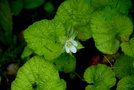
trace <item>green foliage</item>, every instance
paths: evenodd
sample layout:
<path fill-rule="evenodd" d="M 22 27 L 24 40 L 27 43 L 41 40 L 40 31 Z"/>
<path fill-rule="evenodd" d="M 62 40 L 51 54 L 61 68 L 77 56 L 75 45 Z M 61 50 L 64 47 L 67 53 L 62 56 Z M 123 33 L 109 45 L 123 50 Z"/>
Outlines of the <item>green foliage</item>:
<path fill-rule="evenodd" d="M 132 86 L 128 83 L 132 83 L 131 78 L 133 81 L 133 76 L 127 77 L 127 75 L 134 75 L 134 69 L 134 54 L 134 38 L 130 38 L 130 36 L 133 32 L 133 24 L 128 15 L 129 10 L 132 6 L 131 0 L 67 0 L 62 3 L 59 7 L 53 20 L 44 20 L 38 21 L 33 24 L 26 29 L 24 33 L 24 36 L 27 43 L 27 48 L 26 46 L 21 57 L 23 59 L 28 57 L 32 54 L 35 53 L 39 55 L 34 57 L 27 62 L 23 67 L 19 69 L 18 74 L 16 80 L 12 84 L 12 90 L 18 89 L 33 90 L 33 89 L 46 90 L 66 90 L 66 82 L 60 78 L 57 70 L 61 71 L 71 72 L 75 71 L 76 65 L 76 59 L 72 54 L 72 56 L 66 53 L 65 52 L 66 45 L 70 51 L 69 45 L 74 45 L 78 49 L 84 48 L 77 40 L 74 44 L 73 41 L 68 41 L 72 39 L 74 40 L 77 39 L 83 41 L 85 41 L 93 37 L 95 44 L 96 48 L 100 51 L 105 54 L 116 54 L 121 45 L 122 50 L 127 56 L 121 54 L 114 64 L 114 72 L 107 66 L 102 64 L 98 64 L 98 65 L 87 68 L 84 74 L 85 81 L 90 84 L 86 88 L 86 90 L 108 90 L 115 85 L 116 81 L 115 74 L 118 79 L 121 79 L 118 84 L 117 90 L 126 90 Z M 44 0 L 24 0 L 24 9 L 32 9 L 38 7 L 44 3 Z M 49 13 L 51 13 L 54 11 L 54 7 L 51 2 L 47 2 L 44 6 L 44 10 Z M 0 29 L 6 30 L 4 24 L 0 23 Z M 18 7 L 17 11 L 12 12 L 18 14 L 20 9 Z M 76 77 L 72 73 L 72 78 Z M 0 6 L 0 10 L 3 6 Z M 0 12 L 0 16 L 2 15 Z M 51 60 L 49 61 L 46 60 Z"/>
<path fill-rule="evenodd" d="M 98 66 L 92 66 L 86 69 L 85 74 L 84 72 L 84 77 L 85 81 L 89 83 L 90 85 L 89 84 L 86 88 L 86 90 L 108 90 L 115 85 L 116 81 L 116 79 L 114 73 L 110 68 L 105 65 L 101 64 L 96 65 Z"/>
<path fill-rule="evenodd" d="M 68 27 L 72 26 L 75 31 L 78 32 L 78 38 L 83 41 L 87 40 L 87 39 L 91 38 L 91 32 L 90 27 L 89 23 L 90 25 L 90 20 L 91 16 L 90 16 L 93 10 L 92 7 L 91 7 L 82 0 L 68 0 L 64 2 L 59 6 L 59 7 L 56 13 L 56 15 L 54 19 L 63 23 L 66 29 L 68 29 Z"/>
<path fill-rule="evenodd" d="M 21 56 L 19 56 L 21 53 L 23 49 L 24 45 L 24 41 L 20 39 L 16 39 L 19 38 L 15 36 L 12 38 L 12 42 L 11 43 L 13 44 L 9 46 L 11 47 L 9 47 L 5 50 L 1 50 L 0 60 L 0 64 L 5 64 L 6 62 L 11 63 L 13 63 L 24 62 L 19 60 L 20 58 L 19 57 Z"/>
<path fill-rule="evenodd" d="M 121 45 L 122 50 L 125 54 L 129 56 L 134 57 L 134 38 L 131 38 L 130 41 L 126 42 L 123 42 Z"/>
<path fill-rule="evenodd" d="M 33 54 L 33 50 L 27 46 L 24 48 L 24 50 L 21 56 L 22 59 L 26 58 Z"/>
<path fill-rule="evenodd" d="M 131 0 L 115 0 L 116 2 L 117 3 L 118 3 L 116 7 L 118 11 L 124 14 L 128 15 L 129 9 L 132 8 L 132 4 Z"/>
<path fill-rule="evenodd" d="M 60 23 L 54 21 L 46 20 L 41 20 L 43 21 L 36 22 L 32 25 L 27 28 L 24 33 L 25 39 L 27 43 L 29 48 L 33 49 L 35 52 L 36 53 L 40 55 L 44 55 L 44 56 L 47 60 L 51 60 L 58 57 L 63 51 L 64 50 L 63 47 L 64 49 L 64 44 L 66 41 L 65 31 L 63 25 Z"/>
<path fill-rule="evenodd" d="M 11 9 L 13 13 L 13 14 L 17 16 L 21 11 L 23 8 L 23 0 L 10 0 L 10 3 Z"/>
<path fill-rule="evenodd" d="M 114 65 L 114 71 L 116 75 L 116 77 L 118 77 L 120 79 L 124 77 L 125 76 L 134 74 L 134 65 L 133 67 L 134 58 L 126 56 L 126 55 L 121 54 L 116 61 Z"/>
<path fill-rule="evenodd" d="M 134 75 L 130 76 L 127 76 L 123 78 L 118 82 L 117 86 L 117 90 L 134 90 Z"/>
<path fill-rule="evenodd" d="M 119 12 L 123 14 L 129 15 L 128 14 L 129 10 L 132 6 L 132 4 L 131 0 L 85 0 L 85 2 L 91 5 L 94 9 L 95 10 L 101 9 L 107 7 L 105 6 L 109 6 L 112 8 L 110 9 L 115 9 Z"/>
<path fill-rule="evenodd" d="M 94 39 L 95 43 L 95 45 L 97 48 L 97 49 L 106 54 L 115 54 L 118 50 L 120 46 L 120 41 L 125 41 L 129 40 L 129 37 L 132 33 L 133 29 L 133 25 L 131 20 L 126 16 L 124 16 L 118 13 L 109 20 L 105 19 L 104 14 L 105 16 L 105 11 L 102 10 L 97 12 L 92 15 L 91 24 L 92 35 Z"/>
<path fill-rule="evenodd" d="M 44 10 L 47 12 L 49 13 L 47 14 L 50 14 L 54 13 L 55 8 L 54 5 L 50 2 L 46 2 L 44 6 Z"/>
<path fill-rule="evenodd" d="M 24 0 L 24 8 L 27 9 L 31 9 L 36 8 L 43 4 L 45 0 Z"/>
<path fill-rule="evenodd" d="M 2 44 L 9 46 L 11 43 L 12 29 L 12 16 L 9 5 L 7 1 L 8 0 L 0 0 L 0 42 L 2 42 Z"/>
<path fill-rule="evenodd" d="M 24 65 L 24 66 L 19 69 L 17 76 L 15 80 L 16 81 L 13 81 L 11 88 L 13 90 L 32 90 L 36 89 L 37 90 L 65 90 L 65 81 L 60 79 L 58 72 L 51 63 L 50 63 L 46 61 L 43 58 L 36 56 L 32 58 Z"/>
<path fill-rule="evenodd" d="M 57 69 L 62 72 L 62 71 L 71 72 L 75 71 L 76 64 L 76 60 L 75 57 L 70 55 L 66 53 L 62 53 L 64 54 L 60 54 L 62 55 L 60 56 L 53 61 L 55 62 L 53 62 Z"/>
<path fill-rule="evenodd" d="M 89 4 L 95 9 L 103 8 L 108 5 L 110 5 L 110 4 L 112 0 L 85 0 L 85 2 Z"/>

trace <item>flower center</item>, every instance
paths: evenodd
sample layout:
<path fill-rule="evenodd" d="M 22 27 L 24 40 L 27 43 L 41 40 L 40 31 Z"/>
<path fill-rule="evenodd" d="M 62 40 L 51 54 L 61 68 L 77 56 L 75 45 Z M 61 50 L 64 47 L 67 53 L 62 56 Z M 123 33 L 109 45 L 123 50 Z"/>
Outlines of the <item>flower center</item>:
<path fill-rule="evenodd" d="M 70 41 L 67 42 L 67 47 L 70 47 L 74 44 Z"/>

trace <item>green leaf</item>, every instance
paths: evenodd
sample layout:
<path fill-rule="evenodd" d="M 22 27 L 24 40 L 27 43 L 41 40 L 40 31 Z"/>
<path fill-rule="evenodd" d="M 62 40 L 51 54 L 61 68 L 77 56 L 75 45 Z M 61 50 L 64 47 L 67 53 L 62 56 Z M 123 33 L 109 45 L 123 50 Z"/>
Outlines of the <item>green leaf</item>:
<path fill-rule="evenodd" d="M 114 73 L 110 68 L 105 65 L 101 64 L 96 65 L 98 66 L 92 66 L 86 69 L 84 73 L 84 78 L 86 82 L 90 84 L 90 86 L 89 84 L 86 88 L 86 90 L 110 90 L 110 88 L 114 86 L 116 82 L 116 79 Z"/>
<path fill-rule="evenodd" d="M 33 50 L 27 46 L 24 48 L 23 54 L 22 52 L 21 58 L 23 59 L 30 56 L 32 53 L 33 55 Z"/>
<path fill-rule="evenodd" d="M 44 56 L 47 60 L 51 60 L 57 58 L 61 53 L 65 51 L 64 48 L 64 47 L 66 40 L 67 37 L 65 35 L 66 33 L 65 32 L 64 27 L 61 23 L 49 20 L 43 20 L 36 22 L 32 25 L 27 28 L 24 33 L 24 36 L 29 48 L 33 49 L 38 55 L 44 55 Z"/>
<path fill-rule="evenodd" d="M 131 38 L 130 41 L 126 42 L 123 42 L 121 45 L 122 50 L 125 54 L 129 56 L 134 57 L 134 38 Z"/>
<path fill-rule="evenodd" d="M 110 4 L 112 0 L 86 0 L 84 1 L 91 5 L 94 9 L 104 8 L 105 6 L 110 5 Z"/>
<path fill-rule="evenodd" d="M 116 75 L 116 77 L 118 77 L 120 79 L 124 77 L 125 76 L 134 74 L 134 65 L 133 67 L 134 58 L 126 56 L 126 55 L 121 54 L 116 61 L 114 65 L 114 71 Z"/>
<path fill-rule="evenodd" d="M 61 79 L 60 78 L 58 72 L 51 63 L 46 61 L 43 58 L 36 56 L 32 58 L 21 67 L 18 72 L 17 75 L 16 79 L 12 82 L 11 89 L 14 90 L 36 90 L 34 89 L 39 90 L 65 90 L 65 81 L 64 81 Z"/>
<path fill-rule="evenodd" d="M 53 4 L 50 2 L 46 2 L 44 6 L 44 10 L 50 14 L 54 13 L 55 8 Z"/>
<path fill-rule="evenodd" d="M 11 45 L 11 39 L 12 37 L 11 38 L 12 34 L 12 27 L 13 29 L 12 24 L 12 16 L 9 5 L 7 1 L 8 0 L 0 0 L 0 41 L 4 44 L 8 46 L 10 43 Z"/>
<path fill-rule="evenodd" d="M 63 53 L 62 55 L 55 59 L 53 63 L 54 63 L 55 67 L 61 72 L 64 71 L 68 72 L 72 72 L 75 71 L 76 65 L 76 61 L 75 57 L 70 55 L 66 53 Z"/>
<path fill-rule="evenodd" d="M 132 8 L 132 4 L 131 0 L 115 0 L 117 4 L 118 1 L 118 3 L 116 7 L 118 11 L 124 14 L 128 15 L 130 7 L 131 8 Z"/>
<path fill-rule="evenodd" d="M 118 82 L 117 86 L 117 90 L 134 90 L 134 75 L 130 76 L 127 76 L 123 78 Z"/>
<path fill-rule="evenodd" d="M 111 20 L 114 16 L 117 16 L 115 15 L 119 13 L 118 12 L 116 8 L 111 8 L 111 6 L 107 6 L 104 8 L 104 12 L 103 15 L 104 13 L 103 17 L 107 20 Z"/>
<path fill-rule="evenodd" d="M 45 0 L 24 0 L 24 8 L 27 9 L 31 9 L 36 8 L 40 6 L 44 3 Z"/>
<path fill-rule="evenodd" d="M 97 49 L 106 54 L 115 54 L 118 50 L 120 46 L 120 41 L 125 41 L 129 40 L 129 36 L 132 34 L 133 30 L 133 25 L 131 20 L 126 16 L 122 15 L 118 13 L 109 20 L 105 19 L 104 15 L 105 13 L 105 11 L 101 10 L 103 11 L 98 11 L 92 15 L 91 24 L 92 35 L 95 42 L 95 47 L 96 45 Z"/>
<path fill-rule="evenodd" d="M 126 14 L 127 15 L 129 10 L 132 6 L 132 4 L 131 0 L 85 0 L 85 2 L 87 2 L 89 4 L 96 10 L 101 8 L 101 9 L 106 7 L 107 6 L 113 7 L 111 8 L 114 9 L 119 10 L 117 11 L 123 14 Z"/>
<path fill-rule="evenodd" d="M 11 9 L 13 13 L 13 14 L 17 16 L 21 11 L 23 8 L 23 0 L 10 0 L 11 2 L 10 3 Z"/>
<path fill-rule="evenodd" d="M 72 26 L 75 31 L 78 32 L 78 38 L 83 41 L 87 40 L 87 39 L 91 38 L 91 34 L 90 25 L 89 26 L 90 22 L 90 18 L 92 17 L 90 17 L 93 10 L 91 6 L 86 3 L 85 4 L 83 0 L 68 0 L 64 2 L 63 2 L 59 7 L 56 13 L 55 19 L 58 21 L 62 22 L 63 24 L 66 28 L 67 31 L 68 27 Z"/>

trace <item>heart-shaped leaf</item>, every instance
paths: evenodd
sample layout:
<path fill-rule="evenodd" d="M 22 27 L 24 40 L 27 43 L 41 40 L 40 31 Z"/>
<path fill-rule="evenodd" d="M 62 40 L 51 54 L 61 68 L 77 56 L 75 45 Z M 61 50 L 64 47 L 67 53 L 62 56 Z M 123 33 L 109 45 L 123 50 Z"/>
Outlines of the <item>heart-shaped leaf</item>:
<path fill-rule="evenodd" d="M 91 21 L 91 25 L 92 35 L 95 42 L 95 47 L 96 45 L 97 49 L 106 54 L 115 54 L 118 50 L 120 46 L 120 41 L 124 41 L 129 40 L 129 36 L 132 34 L 133 30 L 133 25 L 131 20 L 126 16 L 124 16 L 118 13 L 109 20 L 105 19 L 104 14 L 105 16 L 106 11 L 102 11 L 104 10 L 100 11 L 99 11 L 93 14 Z"/>
<path fill-rule="evenodd" d="M 92 66 L 86 69 L 85 73 L 84 74 L 84 78 L 86 82 L 90 84 L 90 86 L 89 84 L 86 88 L 86 90 L 108 90 L 115 85 L 116 81 L 115 75 L 113 71 L 108 67 L 107 66 L 102 64 L 98 64 L 97 66 Z"/>

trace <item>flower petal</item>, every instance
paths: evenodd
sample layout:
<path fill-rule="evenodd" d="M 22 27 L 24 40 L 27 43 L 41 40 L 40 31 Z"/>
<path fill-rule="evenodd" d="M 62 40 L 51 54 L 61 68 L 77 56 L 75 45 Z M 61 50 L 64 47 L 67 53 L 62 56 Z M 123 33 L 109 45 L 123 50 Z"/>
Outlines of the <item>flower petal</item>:
<path fill-rule="evenodd" d="M 65 44 L 65 49 L 68 54 L 70 51 L 69 46 L 68 48 Z"/>
<path fill-rule="evenodd" d="M 78 46 L 77 42 L 72 39 L 69 40 L 71 41 L 73 45 L 77 47 Z"/>
<path fill-rule="evenodd" d="M 77 52 L 77 48 L 76 50 L 75 46 L 72 46 L 69 48 L 72 53 L 76 53 Z"/>

